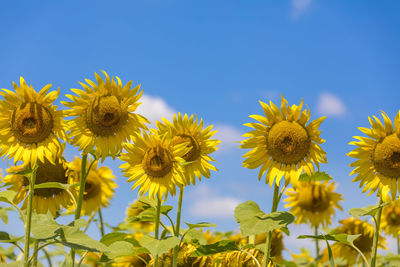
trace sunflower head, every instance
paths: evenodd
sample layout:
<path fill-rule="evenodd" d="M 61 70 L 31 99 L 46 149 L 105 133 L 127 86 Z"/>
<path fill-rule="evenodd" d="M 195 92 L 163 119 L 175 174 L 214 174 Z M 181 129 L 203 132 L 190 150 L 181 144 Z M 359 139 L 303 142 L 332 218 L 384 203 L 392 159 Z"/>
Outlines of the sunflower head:
<path fill-rule="evenodd" d="M 72 144 L 78 146 L 87 153 L 93 150 L 103 161 L 105 157 L 110 155 L 114 158 L 122 149 L 122 143 L 131 140 L 131 136 L 143 129 L 147 129 L 144 123 L 149 123 L 149 121 L 141 115 L 134 113 L 137 108 L 140 104 L 138 101 L 142 95 L 142 91 L 139 92 L 140 85 L 132 88 L 132 80 L 123 86 L 121 81 L 118 77 L 110 79 L 107 73 L 103 71 L 105 77 L 105 81 L 95 72 L 97 84 L 90 80 L 86 79 L 87 84 L 80 83 L 84 90 L 78 89 L 71 90 L 79 96 L 66 95 L 73 102 L 61 102 L 71 109 L 65 112 L 70 116 L 75 116 L 75 118 L 69 121 L 71 140 Z"/>
<path fill-rule="evenodd" d="M 114 195 L 114 192 L 117 185 L 115 182 L 115 177 L 112 173 L 111 169 L 104 166 L 98 168 L 97 161 L 93 162 L 90 159 L 87 165 L 87 170 L 91 164 L 91 167 L 86 179 L 85 188 L 82 205 L 82 214 L 86 215 L 90 215 L 94 212 L 98 212 L 99 208 L 103 208 L 109 205 L 111 200 Z M 75 157 L 74 161 L 69 164 L 70 173 L 71 173 L 70 177 L 71 183 L 80 183 L 81 169 L 82 159 L 78 157 Z M 71 207 L 71 211 L 75 209 L 75 207 Z"/>
<path fill-rule="evenodd" d="M 210 176 L 210 170 L 217 170 L 210 162 L 215 160 L 208 155 L 210 154 L 218 149 L 217 146 L 220 142 L 219 140 L 211 139 L 211 137 L 217 132 L 212 130 L 212 125 L 204 129 L 203 128 L 203 119 L 198 120 L 197 116 L 192 115 L 189 117 L 186 113 L 183 117 L 180 112 L 178 115 L 174 114 L 173 121 L 172 123 L 163 118 L 163 122 L 157 122 L 156 124 L 160 135 L 171 134 L 174 144 L 179 144 L 186 143 L 190 150 L 185 154 L 182 157 L 187 163 L 184 168 L 185 172 L 185 184 L 195 183 L 196 177 L 200 180 L 202 176 L 209 178 Z"/>
<path fill-rule="evenodd" d="M 356 168 L 349 175 L 357 174 L 353 181 L 360 181 L 360 187 L 364 187 L 363 192 L 371 191 L 368 194 L 378 191 L 378 195 L 385 201 L 390 201 L 391 198 L 395 199 L 400 188 L 400 183 L 399 181 L 400 175 L 400 110 L 394 121 L 394 127 L 389 117 L 382 111 L 383 123 L 376 117 L 368 118 L 372 128 L 365 128 L 361 127 L 358 129 L 369 137 L 354 136 L 358 140 L 349 143 L 357 147 L 347 155 L 356 159 L 358 160 L 349 165 Z"/>
<path fill-rule="evenodd" d="M 309 223 L 311 226 L 316 227 L 320 225 L 326 226 L 330 224 L 332 218 L 335 214 L 335 209 L 343 210 L 339 203 L 342 199 L 341 194 L 334 192 L 336 186 L 335 186 L 334 182 L 328 184 L 328 180 L 324 182 L 300 182 L 297 187 L 293 189 L 291 188 L 285 191 L 285 193 L 288 197 L 283 201 L 288 202 L 285 206 L 285 208 L 290 208 L 290 212 L 296 217 L 296 223 Z"/>
<path fill-rule="evenodd" d="M 350 235 L 354 235 L 361 234 L 361 236 L 354 240 L 354 245 L 368 258 L 370 258 L 372 249 L 374 229 L 372 225 L 365 221 L 351 217 L 340 221 L 341 226 L 338 227 L 336 231 L 338 233 L 344 233 Z M 342 258 L 347 264 L 351 266 L 357 263 L 361 263 L 362 259 L 357 251 L 351 247 L 347 245 L 342 243 L 337 242 L 332 245 L 332 252 L 334 258 Z M 378 247 L 384 248 L 385 243 L 385 239 L 380 235 L 378 242 Z M 327 261 L 329 257 L 326 248 L 323 252 L 322 262 Z"/>
<path fill-rule="evenodd" d="M 62 208 L 66 208 L 72 204 L 72 201 L 69 194 L 65 190 L 57 188 L 41 188 L 34 190 L 33 203 L 33 208 L 38 213 L 46 213 L 50 211 L 54 217 L 57 211 Z M 40 162 L 37 163 L 37 167 L 35 185 L 50 182 L 55 182 L 63 184 L 67 184 L 68 182 L 69 171 L 67 163 L 62 157 L 53 164 L 46 160 L 44 163 Z M 25 165 L 21 166 L 18 166 L 7 169 L 8 175 L 4 177 L 3 182 L 11 185 L 8 190 L 16 191 L 17 193 L 13 200 L 15 203 L 19 203 L 23 201 L 22 209 L 26 209 L 27 205 L 27 201 L 26 197 L 28 193 L 29 179 L 18 173 L 27 169 L 30 165 Z"/>
<path fill-rule="evenodd" d="M 146 206 L 148 205 L 140 201 L 137 200 L 132 203 L 128 205 L 130 206 L 126 209 L 126 216 L 125 221 L 132 225 L 135 229 L 140 230 L 146 233 L 148 233 L 154 231 L 155 227 L 154 222 L 153 220 L 149 221 L 133 221 L 132 223 L 132 218 L 137 216 L 141 213 L 146 210 Z"/>
<path fill-rule="evenodd" d="M 47 85 L 40 90 L 40 92 L 36 92 L 32 86 L 28 86 L 22 76 L 20 79 L 20 85 L 13 83 L 15 92 L 3 88 L 0 94 L 5 99 L 0 101 L 0 141 L 2 145 L 0 147 L 0 155 L 14 159 L 14 165 L 20 160 L 32 167 L 39 161 L 43 164 L 46 160 L 55 165 L 55 160 L 61 156 L 63 149 L 59 139 L 66 140 L 65 125 L 63 119 L 63 111 L 56 111 L 56 107 L 52 104 L 59 94 L 59 90 L 48 93 L 51 84 Z"/>
<path fill-rule="evenodd" d="M 115 258 L 112 264 L 112 266 L 119 267 L 144 267 L 148 266 L 147 263 L 150 262 L 151 258 L 149 254 L 139 253 L 138 256 L 140 257 L 132 256 L 124 256 Z"/>
<path fill-rule="evenodd" d="M 386 232 L 384 233 L 389 234 L 395 237 L 396 237 L 400 235 L 400 200 L 394 200 L 396 201 L 392 201 L 389 205 L 384 206 L 382 211 L 381 228 Z"/>
<path fill-rule="evenodd" d="M 252 149 L 244 155 L 243 166 L 252 169 L 262 166 L 259 172 L 259 180 L 266 172 L 266 181 L 272 186 L 274 179 L 278 185 L 283 176 L 285 176 L 285 183 L 296 185 L 300 174 L 304 171 L 311 176 L 315 171 L 313 163 L 319 168 L 319 163 L 326 163 L 326 154 L 319 145 L 326 141 L 319 137 L 320 133 L 318 129 L 325 117 L 312 121 L 307 125 L 310 118 L 310 112 L 306 109 L 302 111 L 303 105 L 302 99 L 299 106 L 295 105 L 290 106 L 282 95 L 281 110 L 270 100 L 270 106 L 260 101 L 265 115 L 266 116 L 256 115 L 249 116 L 259 122 L 243 124 L 254 129 L 243 135 L 246 139 L 241 142 L 240 148 Z"/>
<path fill-rule="evenodd" d="M 162 136 L 158 135 L 154 130 L 150 134 L 136 135 L 133 145 L 129 143 L 125 144 L 126 153 L 121 154 L 120 159 L 126 162 L 120 166 L 127 177 L 129 182 L 135 181 L 132 189 L 139 187 L 139 195 L 144 195 L 146 192 L 151 197 L 167 198 L 168 193 L 172 195 L 176 194 L 176 186 L 182 186 L 184 183 L 183 173 L 184 173 L 183 167 L 184 159 L 181 157 L 186 154 L 190 149 L 186 143 L 174 144 L 170 135 L 167 134 Z"/>

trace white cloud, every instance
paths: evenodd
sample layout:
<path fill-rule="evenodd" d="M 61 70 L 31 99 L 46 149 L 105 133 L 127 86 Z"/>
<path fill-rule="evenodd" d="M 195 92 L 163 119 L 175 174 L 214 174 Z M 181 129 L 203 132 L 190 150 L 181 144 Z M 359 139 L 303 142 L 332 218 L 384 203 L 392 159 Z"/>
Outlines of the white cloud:
<path fill-rule="evenodd" d="M 159 97 L 150 96 L 150 95 L 143 94 L 140 100 L 143 103 L 137 108 L 136 112 L 142 115 L 148 119 L 154 125 L 155 121 L 160 120 L 162 116 L 163 117 L 169 120 L 172 120 L 173 116 L 176 112 L 173 108 L 169 106 L 165 100 Z"/>
<path fill-rule="evenodd" d="M 340 98 L 330 93 L 324 92 L 319 95 L 317 110 L 319 114 L 330 116 L 341 116 L 345 115 L 347 110 L 345 105 Z"/>
<path fill-rule="evenodd" d="M 234 214 L 234 208 L 243 201 L 231 196 L 221 196 L 219 195 L 209 187 L 204 185 L 199 185 L 195 190 L 192 195 L 193 202 L 191 203 L 190 210 L 190 214 L 201 217 L 224 218 L 233 218 Z"/>
<path fill-rule="evenodd" d="M 217 130 L 218 131 L 214 136 L 215 139 L 221 140 L 218 151 L 223 151 L 225 152 L 231 149 L 236 148 L 239 146 L 239 142 L 243 139 L 242 134 L 238 129 L 230 125 L 224 124 L 218 124 L 218 123 L 214 125 L 213 129 Z"/>
<path fill-rule="evenodd" d="M 292 0 L 291 3 L 292 11 L 292 15 L 293 19 L 297 19 L 307 11 L 311 4 L 312 0 Z"/>

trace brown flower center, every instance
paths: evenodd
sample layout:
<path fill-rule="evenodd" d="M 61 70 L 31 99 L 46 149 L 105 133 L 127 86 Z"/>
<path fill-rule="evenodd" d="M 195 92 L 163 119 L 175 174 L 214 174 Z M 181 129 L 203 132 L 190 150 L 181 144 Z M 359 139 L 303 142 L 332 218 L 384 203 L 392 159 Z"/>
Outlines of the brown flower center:
<path fill-rule="evenodd" d="M 86 119 L 88 128 L 94 133 L 99 136 L 111 136 L 116 134 L 126 123 L 128 119 L 128 112 L 123 110 L 119 101 L 116 96 L 110 95 L 112 96 L 105 96 L 97 97 L 91 104 L 87 110 L 87 114 Z"/>
<path fill-rule="evenodd" d="M 87 200 L 96 197 L 101 191 L 100 184 L 96 182 L 88 176 L 85 184 L 84 199 L 85 200 Z"/>
<path fill-rule="evenodd" d="M 399 226 L 400 224 L 400 207 L 396 207 L 397 206 L 393 207 L 388 207 L 389 210 L 388 211 L 386 214 L 386 220 L 389 225 L 394 226 Z"/>
<path fill-rule="evenodd" d="M 173 158 L 170 152 L 160 146 L 148 149 L 144 156 L 143 163 L 143 167 L 146 173 L 147 174 L 154 177 L 162 177 L 168 174 L 172 170 L 173 166 Z"/>
<path fill-rule="evenodd" d="M 307 132 L 305 128 L 296 122 L 282 121 L 273 125 L 269 131 L 266 138 L 267 148 L 270 154 L 275 161 L 288 164 L 294 164 L 302 160 L 307 154 L 309 150 L 310 144 L 310 140 Z"/>
<path fill-rule="evenodd" d="M 56 182 L 64 184 L 68 184 L 68 179 L 66 174 L 66 170 L 62 162 L 58 162 L 54 165 L 46 160 L 45 164 L 39 161 L 36 175 L 35 184 L 36 185 L 49 182 Z M 45 197 L 45 198 L 60 194 L 64 190 L 57 188 L 41 188 L 33 190 L 35 196 Z M 26 187 L 29 183 L 28 179 L 24 176 L 24 184 Z"/>
<path fill-rule="evenodd" d="M 48 109 L 42 105 L 34 102 L 28 102 L 21 105 L 21 106 L 14 110 L 11 120 L 11 130 L 14 135 L 19 141 L 27 144 L 38 143 L 46 139 L 52 131 L 53 127 L 53 119 L 52 115 Z"/>
<path fill-rule="evenodd" d="M 400 139 L 395 133 L 384 138 L 381 142 L 376 145 L 373 155 L 373 162 L 377 171 L 382 174 L 389 177 L 396 178 L 400 177 Z"/>
<path fill-rule="evenodd" d="M 189 142 L 188 143 L 187 147 L 191 147 L 190 151 L 188 152 L 183 156 L 182 157 L 184 160 L 188 162 L 196 160 L 200 155 L 200 148 L 199 144 L 196 139 L 192 136 L 184 134 L 181 134 L 174 137 L 174 144 L 180 144 L 185 142 Z"/>
<path fill-rule="evenodd" d="M 351 222 L 349 223 L 343 227 L 342 232 L 343 232 L 349 235 L 353 235 L 362 234 L 358 238 L 354 240 L 354 244 L 360 251 L 364 253 L 372 251 L 373 236 L 368 233 L 367 230 L 363 224 L 356 224 L 355 222 Z"/>
<path fill-rule="evenodd" d="M 300 191 L 298 196 L 299 200 L 298 202 L 300 207 L 305 210 L 315 213 L 322 212 L 328 209 L 330 204 L 330 197 L 328 193 L 322 186 L 318 184 L 311 183 L 306 187 L 302 187 Z"/>

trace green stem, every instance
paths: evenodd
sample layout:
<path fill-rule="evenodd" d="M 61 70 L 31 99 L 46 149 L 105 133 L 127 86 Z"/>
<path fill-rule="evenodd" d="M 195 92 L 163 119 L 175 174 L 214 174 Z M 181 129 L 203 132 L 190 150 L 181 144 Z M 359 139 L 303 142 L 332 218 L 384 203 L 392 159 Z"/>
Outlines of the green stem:
<path fill-rule="evenodd" d="M 180 227 L 181 213 L 182 204 L 184 189 L 183 185 L 180 189 L 179 199 L 178 201 L 177 218 L 176 223 L 175 236 L 177 236 L 179 238 Z M 177 262 L 179 249 L 179 245 L 178 245 L 174 247 L 173 266 L 173 267 L 177 267 Z"/>
<path fill-rule="evenodd" d="M 161 204 L 161 200 L 159 196 L 157 196 L 157 203 L 156 214 L 155 231 L 155 239 L 159 240 L 159 234 L 160 218 Z M 158 267 L 158 255 L 155 256 L 154 267 Z"/>
<path fill-rule="evenodd" d="M 29 250 L 30 240 L 31 222 L 33 206 L 34 186 L 35 185 L 37 169 L 37 165 L 35 164 L 34 168 L 33 168 L 31 176 L 29 180 L 29 192 L 27 208 L 27 217 L 25 223 L 25 233 L 24 252 L 24 266 L 29 266 Z"/>
<path fill-rule="evenodd" d="M 34 243 L 33 262 L 33 267 L 37 267 L 38 255 L 39 251 L 38 247 L 39 249 L 39 244 L 38 240 L 35 239 Z"/>
<path fill-rule="evenodd" d="M 400 255 L 400 238 L 398 234 L 396 239 L 397 243 L 397 254 Z"/>
<path fill-rule="evenodd" d="M 373 244 L 371 261 L 370 267 L 374 267 L 376 266 L 376 261 L 377 253 L 378 243 L 380 228 L 381 217 L 382 211 L 382 207 L 379 207 L 377 214 L 376 215 L 377 217 L 375 221 L 375 230 L 373 240 Z M 383 203 L 381 196 L 379 199 L 379 206 Z"/>
<path fill-rule="evenodd" d="M 81 215 L 81 213 L 83 198 L 85 190 L 86 179 L 87 175 L 86 169 L 87 157 L 87 153 L 83 153 L 82 156 L 81 170 L 80 179 L 80 188 L 79 192 L 78 201 L 75 212 L 75 220 L 79 219 Z M 71 254 L 70 252 L 71 259 L 71 263 L 72 267 L 74 267 L 75 261 L 75 250 L 71 248 Z"/>
<path fill-rule="evenodd" d="M 272 240 L 272 231 L 271 231 L 267 233 L 266 244 L 266 249 L 264 254 L 263 265 L 265 267 L 267 267 L 270 259 L 271 246 Z M 279 185 L 278 185 L 275 183 L 273 199 L 273 202 L 271 212 L 275 212 L 277 209 L 279 201 Z"/>
<path fill-rule="evenodd" d="M 316 255 L 315 262 L 317 263 L 319 259 L 320 254 L 319 253 L 319 243 L 317 238 L 315 238 L 316 251 Z M 315 236 L 319 235 L 318 234 L 318 226 L 315 226 Z"/>
<path fill-rule="evenodd" d="M 103 237 L 105 235 L 104 226 L 103 218 L 101 210 L 101 208 L 99 208 L 98 215 L 99 215 L 100 227 L 101 237 Z"/>
<path fill-rule="evenodd" d="M 48 264 L 49 267 L 52 267 L 52 263 L 51 258 L 49 254 L 46 249 L 43 249 L 43 251 L 47 260 Z"/>

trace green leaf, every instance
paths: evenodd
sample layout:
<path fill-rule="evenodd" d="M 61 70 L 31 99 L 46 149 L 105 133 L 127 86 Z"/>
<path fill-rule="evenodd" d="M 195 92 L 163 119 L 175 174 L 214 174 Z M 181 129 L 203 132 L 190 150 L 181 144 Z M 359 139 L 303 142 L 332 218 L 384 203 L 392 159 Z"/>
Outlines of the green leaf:
<path fill-rule="evenodd" d="M 90 237 L 76 227 L 64 226 L 60 230 L 60 235 L 61 243 L 71 248 L 85 250 L 93 252 L 109 252 L 108 247 L 102 243 Z"/>
<path fill-rule="evenodd" d="M 10 175 L 15 175 L 30 176 L 32 174 L 33 170 L 29 168 L 26 169 L 25 169 L 15 172 L 7 173 Z"/>
<path fill-rule="evenodd" d="M 154 258 L 157 255 L 159 255 L 172 248 L 179 244 L 180 241 L 178 237 L 173 236 L 160 240 L 158 240 L 152 237 L 145 235 L 141 238 L 140 242 L 141 246 L 147 249 Z"/>
<path fill-rule="evenodd" d="M 1 231 L 0 232 L 0 240 L 8 240 L 6 241 L 11 240 L 10 236 L 7 232 Z"/>
<path fill-rule="evenodd" d="M 33 236 L 37 239 L 42 240 L 53 238 L 57 236 L 58 235 L 57 231 L 63 227 L 60 225 L 55 221 L 50 213 L 44 214 L 36 214 L 35 211 L 32 215 L 32 221 L 31 232 Z"/>
<path fill-rule="evenodd" d="M 15 196 L 17 193 L 17 192 L 9 190 L 5 191 L 1 191 L 0 194 L 0 201 L 3 202 L 10 203 L 8 204 L 14 205 L 13 202 L 13 200 Z"/>
<path fill-rule="evenodd" d="M 238 246 L 236 245 L 234 241 L 230 240 L 223 240 L 212 244 L 199 246 L 190 256 L 191 257 L 207 256 L 222 252 L 239 250 Z"/>
<path fill-rule="evenodd" d="M 363 208 L 353 208 L 349 210 L 349 214 L 353 216 L 354 217 L 366 216 L 368 215 L 373 216 L 377 213 L 379 209 L 389 204 L 390 204 L 390 202 L 386 202 L 379 205 L 374 205 Z"/>
<path fill-rule="evenodd" d="M 80 184 L 64 184 L 56 182 L 47 182 L 45 183 L 35 184 L 34 188 L 36 189 L 51 188 L 56 188 L 60 189 L 67 190 L 71 187 L 78 185 Z"/>
<path fill-rule="evenodd" d="M 78 219 L 69 223 L 68 226 L 74 227 L 81 228 L 85 227 L 87 225 L 87 221 L 85 219 L 81 218 L 79 219 Z"/>
<path fill-rule="evenodd" d="M 172 206 L 168 205 L 165 205 L 161 206 L 160 210 L 161 214 L 167 215 L 169 211 L 170 211 L 174 208 Z"/>
<path fill-rule="evenodd" d="M 343 233 L 339 233 L 341 234 L 337 234 L 319 235 L 315 235 L 317 236 L 311 235 L 301 235 L 296 238 L 301 239 L 305 239 L 309 238 L 314 239 L 335 241 L 351 246 L 354 246 L 354 240 L 358 238 L 361 234 L 354 235 L 350 235 Z"/>
<path fill-rule="evenodd" d="M 274 212 L 269 214 L 265 214 L 254 201 L 247 201 L 240 204 L 235 208 L 235 217 L 239 224 L 240 222 L 240 228 L 243 236 L 253 235 L 275 230 L 286 226 L 294 221 L 294 216 L 287 212 Z"/>
<path fill-rule="evenodd" d="M 306 182 L 326 181 L 332 180 L 332 178 L 325 172 L 315 172 L 315 174 L 310 176 L 306 173 L 301 174 L 299 178 L 299 181 Z"/>
<path fill-rule="evenodd" d="M 325 236 L 324 234 L 324 238 L 327 245 L 328 252 L 329 258 L 329 262 L 331 267 L 335 267 L 335 265 L 332 251 L 328 241 Z"/>
<path fill-rule="evenodd" d="M 7 208 L 1 207 L 0 208 L 0 217 L 3 222 L 7 225 L 8 223 L 8 217 Z"/>
<path fill-rule="evenodd" d="M 199 228 L 214 227 L 218 226 L 215 224 L 206 222 L 202 222 L 194 224 L 189 223 L 185 222 L 185 224 L 190 228 L 188 229 Z"/>
<path fill-rule="evenodd" d="M 136 254 L 134 246 L 130 243 L 125 241 L 117 241 L 113 243 L 108 247 L 108 248 L 110 252 L 105 253 L 106 255 L 109 259 L 113 259 L 117 257 L 126 256 L 132 256 Z"/>
<path fill-rule="evenodd" d="M 115 232 L 104 235 L 101 239 L 100 242 L 106 245 L 106 246 L 110 246 L 113 243 L 119 241 L 123 241 L 128 235 L 127 233 L 119 232 Z"/>
<path fill-rule="evenodd" d="M 138 201 L 148 205 L 149 206 L 155 208 L 157 207 L 157 199 L 150 198 L 147 196 L 143 196 L 141 197 L 136 201 Z M 146 207 L 143 207 L 143 209 L 146 209 Z"/>
<path fill-rule="evenodd" d="M 189 243 L 202 245 L 206 245 L 207 243 L 207 242 L 202 232 L 193 228 L 192 229 L 188 229 L 184 237 L 183 242 Z"/>

